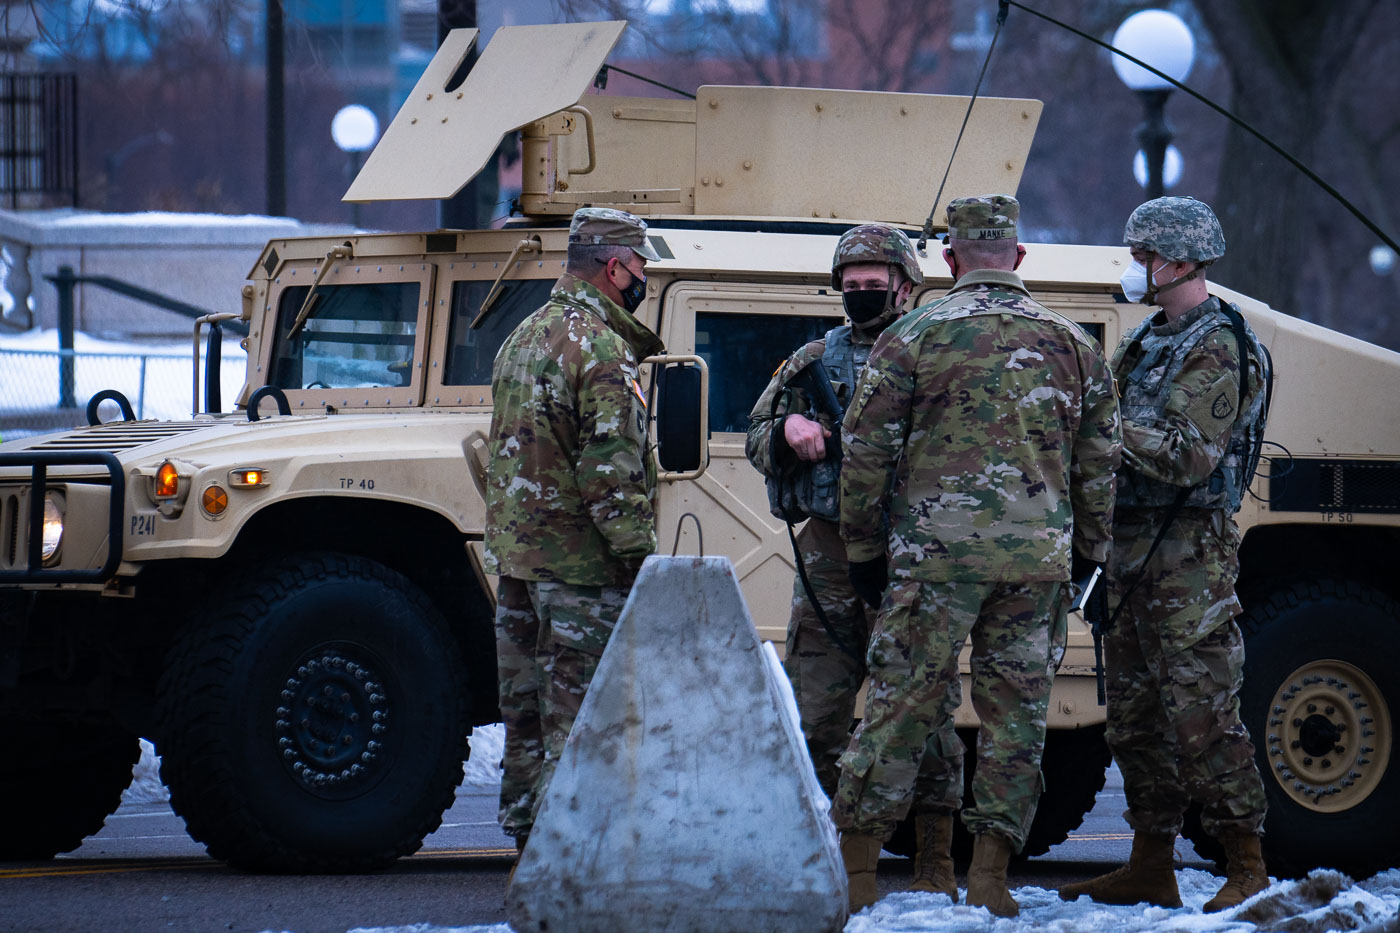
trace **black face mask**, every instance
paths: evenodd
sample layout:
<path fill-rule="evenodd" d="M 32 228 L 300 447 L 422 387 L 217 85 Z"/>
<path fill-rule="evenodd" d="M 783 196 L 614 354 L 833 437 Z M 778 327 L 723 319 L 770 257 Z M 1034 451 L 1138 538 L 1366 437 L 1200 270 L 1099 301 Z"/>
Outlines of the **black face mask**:
<path fill-rule="evenodd" d="M 646 281 L 645 277 L 640 277 L 624 266 L 632 278 L 631 284 L 625 289 L 620 290 L 623 308 L 632 314 L 640 305 L 644 299 Z"/>
<path fill-rule="evenodd" d="M 890 298 L 889 289 L 880 289 L 842 291 L 842 298 L 845 311 L 855 326 L 861 326 L 875 319 L 885 312 L 889 306 Z"/>

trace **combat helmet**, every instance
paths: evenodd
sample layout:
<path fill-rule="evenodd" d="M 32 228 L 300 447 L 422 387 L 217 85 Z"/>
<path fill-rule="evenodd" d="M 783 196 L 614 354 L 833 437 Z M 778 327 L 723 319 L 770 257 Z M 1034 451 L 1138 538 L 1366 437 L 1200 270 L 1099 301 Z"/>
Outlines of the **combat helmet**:
<path fill-rule="evenodd" d="M 1207 204 L 1190 197 L 1162 197 L 1141 204 L 1132 212 L 1125 226 L 1124 243 L 1133 248 L 1153 251 L 1169 261 L 1208 264 L 1225 256 L 1225 240 L 1222 228 L 1215 214 Z"/>
<path fill-rule="evenodd" d="M 832 263 L 832 288 L 841 289 L 841 270 L 846 265 L 860 263 L 883 263 L 899 267 L 914 285 L 922 284 L 924 280 L 913 245 L 905 233 L 891 225 L 875 223 L 853 227 L 843 234 L 837 244 Z"/>

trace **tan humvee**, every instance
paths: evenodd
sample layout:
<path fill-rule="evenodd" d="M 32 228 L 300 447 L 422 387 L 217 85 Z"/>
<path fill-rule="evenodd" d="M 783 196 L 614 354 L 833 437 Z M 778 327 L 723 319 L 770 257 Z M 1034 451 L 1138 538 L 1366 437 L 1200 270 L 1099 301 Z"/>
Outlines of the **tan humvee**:
<path fill-rule="evenodd" d="M 184 422 L 114 422 L 0 446 L 0 725 L 31 752 L 0 765 L 7 820 L 0 858 L 45 857 L 74 846 L 116 806 L 141 734 L 157 741 L 175 809 L 214 856 L 261 870 L 319 870 L 375 866 L 416 849 L 453 798 L 471 726 L 497 720 L 491 583 L 481 570 L 484 459 L 493 353 L 515 324 L 544 301 L 564 262 L 568 217 L 578 205 L 612 205 L 647 215 L 661 261 L 650 264 L 642 317 L 674 354 L 708 364 L 708 433 L 700 463 L 670 464 L 658 502 L 662 549 L 706 550 L 732 559 L 762 635 L 782 643 L 794 574 L 784 526 L 768 513 L 762 479 L 742 457 L 748 410 L 774 368 L 793 348 L 842 322 L 841 300 L 829 290 L 829 264 L 838 235 L 852 224 L 881 219 L 916 231 L 949 158 L 966 98 L 786 88 L 703 87 L 695 101 L 582 96 L 623 29 L 620 22 L 502 29 L 460 89 L 444 89 L 476 34 L 458 30 L 447 41 L 346 196 L 354 200 L 450 197 L 484 165 L 504 132 L 523 133 L 523 217 L 506 229 L 271 241 L 252 266 L 237 317 L 249 324 L 247 379 L 233 414 L 201 413 Z M 1272 353 L 1276 375 L 1267 466 L 1242 509 L 1241 587 L 1250 657 L 1242 703 L 1270 792 L 1270 867 L 1288 872 L 1322 864 L 1362 871 L 1382 866 L 1400 826 L 1392 711 L 1400 713 L 1399 587 L 1390 568 L 1400 517 L 1400 356 L 1279 313 L 1243 295 L 1212 286 L 1240 306 Z M 1061 841 L 1092 804 L 1108 765 L 1089 629 L 1077 617 L 1053 696 L 1043 799 L 1027 854 Z M 1125 248 L 1030 244 L 1021 272 L 1039 299 L 1076 319 L 1110 350 L 1146 311 L 1120 299 Z M 1033 100 L 979 99 L 942 199 L 1016 188 L 1042 105 Z M 922 304 L 951 286 L 935 243 L 923 261 Z M 519 71 L 541 46 L 568 63 L 555 75 Z M 865 171 L 869 139 L 886 153 L 877 176 Z M 957 717 L 969 740 L 977 722 L 966 702 Z"/>

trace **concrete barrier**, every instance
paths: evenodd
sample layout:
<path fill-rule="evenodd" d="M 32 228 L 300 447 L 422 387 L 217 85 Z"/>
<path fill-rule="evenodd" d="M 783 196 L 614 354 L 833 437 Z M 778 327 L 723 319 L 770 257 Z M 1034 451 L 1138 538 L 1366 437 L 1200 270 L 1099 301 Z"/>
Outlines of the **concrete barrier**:
<path fill-rule="evenodd" d="M 842 929 L 847 915 L 847 889 L 836 836 L 800 734 L 790 688 L 772 653 L 766 660 L 728 558 L 650 557 L 645 562 L 574 726 L 507 895 L 508 918 L 516 933 L 756 933 L 820 933 Z"/>

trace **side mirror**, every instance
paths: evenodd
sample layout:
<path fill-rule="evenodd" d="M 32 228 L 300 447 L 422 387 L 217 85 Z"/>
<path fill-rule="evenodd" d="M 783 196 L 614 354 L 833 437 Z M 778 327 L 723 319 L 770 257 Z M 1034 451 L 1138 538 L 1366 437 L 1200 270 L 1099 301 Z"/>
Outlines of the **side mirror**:
<path fill-rule="evenodd" d="M 209 413 L 221 413 L 221 354 L 223 334 L 223 327 L 218 321 L 210 322 L 205 354 L 205 411 Z"/>
<path fill-rule="evenodd" d="M 646 358 L 643 362 L 656 365 L 655 419 L 657 460 L 660 467 L 659 480 L 674 481 L 698 478 L 708 466 L 708 368 L 703 359 L 693 355 L 665 355 Z"/>

